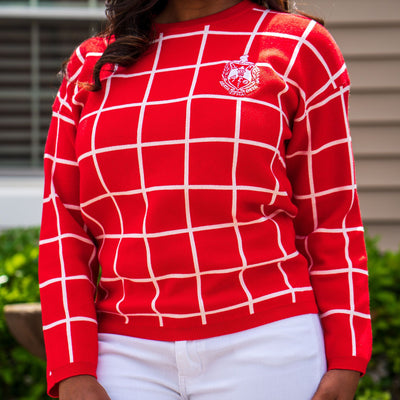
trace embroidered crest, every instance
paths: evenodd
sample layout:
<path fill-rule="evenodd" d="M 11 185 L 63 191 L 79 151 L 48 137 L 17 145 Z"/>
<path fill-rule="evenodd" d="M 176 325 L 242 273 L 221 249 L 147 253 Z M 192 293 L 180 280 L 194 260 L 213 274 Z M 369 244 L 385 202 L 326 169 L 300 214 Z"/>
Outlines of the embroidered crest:
<path fill-rule="evenodd" d="M 248 61 L 248 55 L 242 55 L 239 60 L 231 61 L 226 64 L 222 74 L 222 79 L 220 83 L 231 95 L 244 96 L 258 89 L 259 85 L 259 79 L 260 71 L 256 64 Z"/>

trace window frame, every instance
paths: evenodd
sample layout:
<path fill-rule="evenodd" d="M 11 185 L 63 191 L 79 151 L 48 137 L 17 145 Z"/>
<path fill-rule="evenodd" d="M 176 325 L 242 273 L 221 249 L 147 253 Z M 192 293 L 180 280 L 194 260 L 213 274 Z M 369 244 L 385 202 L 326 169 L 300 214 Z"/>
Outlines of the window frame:
<path fill-rule="evenodd" d="M 70 1 L 68 6 L 64 1 L 62 5 L 56 4 L 51 4 L 47 1 L 45 5 L 39 0 L 29 0 L 26 5 L 6 5 L 0 3 L 0 21 L 4 21 L 11 22 L 16 21 L 29 24 L 30 28 L 30 37 L 29 44 L 30 54 L 27 58 L 30 64 L 30 78 L 29 95 L 30 109 L 25 113 L 29 118 L 29 132 L 27 132 L 26 139 L 29 143 L 29 155 L 25 158 L 21 157 L 21 165 L 18 165 L 18 161 L 14 163 L 6 159 L 0 166 L 0 176 L 21 175 L 33 175 L 37 176 L 41 174 L 43 146 L 42 142 L 41 113 L 40 106 L 42 99 L 41 79 L 43 76 L 40 65 L 40 60 L 41 46 L 44 46 L 40 37 L 40 32 L 41 24 L 44 24 L 58 21 L 67 23 L 76 21 L 82 23 L 88 22 L 88 35 L 94 25 L 97 25 L 105 20 L 104 3 L 100 6 L 100 0 L 87 0 L 85 4 L 77 5 Z M 21 148 L 24 146 L 22 138 L 21 140 Z M 65 53 L 65 58 L 69 55 Z"/>

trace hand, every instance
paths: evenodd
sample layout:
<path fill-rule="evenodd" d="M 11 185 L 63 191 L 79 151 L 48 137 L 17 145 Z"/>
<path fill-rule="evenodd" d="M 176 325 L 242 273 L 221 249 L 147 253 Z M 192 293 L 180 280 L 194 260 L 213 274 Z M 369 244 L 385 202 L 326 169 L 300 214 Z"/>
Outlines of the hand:
<path fill-rule="evenodd" d="M 59 400 L 111 400 L 105 390 L 98 382 L 93 376 L 85 375 L 79 375 L 64 380 L 60 382 L 59 387 Z"/>
<path fill-rule="evenodd" d="M 329 370 L 322 378 L 318 388 L 315 394 L 312 398 L 312 400 L 353 400 L 355 395 L 360 377 L 360 373 L 356 371 L 344 370 Z"/>

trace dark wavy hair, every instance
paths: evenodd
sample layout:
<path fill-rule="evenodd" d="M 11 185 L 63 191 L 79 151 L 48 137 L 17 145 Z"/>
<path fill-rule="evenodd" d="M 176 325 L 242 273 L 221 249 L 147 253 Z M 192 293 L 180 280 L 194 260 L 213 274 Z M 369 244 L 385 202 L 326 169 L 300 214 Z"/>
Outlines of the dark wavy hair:
<path fill-rule="evenodd" d="M 107 64 L 118 64 L 124 67 L 127 67 L 135 63 L 145 52 L 150 47 L 155 35 L 153 27 L 155 17 L 162 12 L 167 4 L 168 0 L 105 0 L 106 7 L 107 25 L 101 36 L 108 38 L 112 36 L 115 40 L 106 48 L 102 56 L 97 62 L 93 71 L 93 84 L 88 87 L 91 91 L 97 91 L 101 89 L 100 74 L 101 69 Z M 280 12 L 290 12 L 289 0 L 250 0 L 256 4 Z M 305 15 L 306 14 L 296 11 L 297 13 Z M 318 22 L 323 23 L 318 18 Z"/>

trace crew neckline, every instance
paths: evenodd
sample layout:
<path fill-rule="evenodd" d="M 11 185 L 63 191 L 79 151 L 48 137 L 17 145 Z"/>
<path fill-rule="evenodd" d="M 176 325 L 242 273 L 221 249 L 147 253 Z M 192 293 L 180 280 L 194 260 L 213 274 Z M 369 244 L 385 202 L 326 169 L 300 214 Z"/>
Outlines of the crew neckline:
<path fill-rule="evenodd" d="M 203 26 L 209 24 L 213 22 L 220 21 L 231 17 L 248 10 L 250 5 L 255 5 L 249 0 L 242 0 L 242 1 L 228 8 L 218 12 L 206 16 L 184 21 L 168 23 L 155 23 L 154 25 L 157 33 L 170 33 L 185 30 L 189 28 L 194 28 L 198 26 Z"/>

